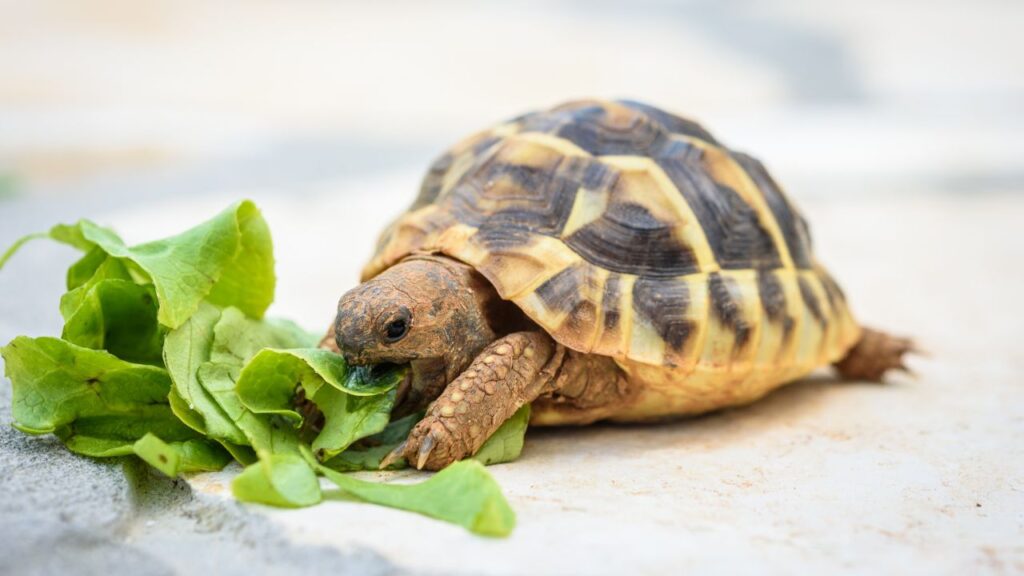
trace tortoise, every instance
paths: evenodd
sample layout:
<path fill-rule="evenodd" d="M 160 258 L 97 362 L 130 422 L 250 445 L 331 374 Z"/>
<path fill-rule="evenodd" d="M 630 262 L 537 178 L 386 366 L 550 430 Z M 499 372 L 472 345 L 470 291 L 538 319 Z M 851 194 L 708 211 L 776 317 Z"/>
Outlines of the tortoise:
<path fill-rule="evenodd" d="M 697 123 L 639 102 L 586 100 L 529 113 L 462 140 L 433 163 L 413 204 L 384 231 L 358 285 L 340 298 L 337 317 L 323 344 L 339 352 L 352 364 L 400 363 L 412 368 L 397 392 L 395 415 L 427 409 L 424 416 L 384 463 L 403 457 L 418 468 L 436 470 L 475 453 L 489 436 L 522 405 L 532 402 L 531 425 L 581 425 L 599 421 L 642 422 L 695 414 L 748 403 L 822 365 L 835 364 L 843 377 L 878 380 L 890 369 L 904 369 L 901 357 L 912 348 L 910 341 L 861 327 L 851 314 L 844 293 L 814 256 L 806 220 L 757 159 L 725 147 Z"/>

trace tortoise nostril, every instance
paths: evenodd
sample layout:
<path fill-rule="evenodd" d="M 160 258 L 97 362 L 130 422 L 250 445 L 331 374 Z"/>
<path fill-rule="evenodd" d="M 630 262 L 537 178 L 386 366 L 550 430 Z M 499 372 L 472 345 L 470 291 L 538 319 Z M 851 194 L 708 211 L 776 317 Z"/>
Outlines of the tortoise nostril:
<path fill-rule="evenodd" d="M 359 355 L 358 351 L 350 346 L 344 345 L 340 338 L 336 338 L 336 342 L 341 355 L 342 355 L 348 365 L 358 365 Z"/>

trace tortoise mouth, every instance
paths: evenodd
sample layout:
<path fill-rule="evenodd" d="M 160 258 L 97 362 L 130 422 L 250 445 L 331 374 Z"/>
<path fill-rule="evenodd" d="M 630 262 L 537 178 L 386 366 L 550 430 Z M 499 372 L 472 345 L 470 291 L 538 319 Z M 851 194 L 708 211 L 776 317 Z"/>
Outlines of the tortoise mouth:
<path fill-rule="evenodd" d="M 355 366 L 367 367 L 381 372 L 403 366 L 408 366 L 412 361 L 418 358 L 414 355 L 410 356 L 406 355 L 386 354 L 380 354 L 373 351 L 351 351 L 342 349 L 342 355 L 349 366 L 357 367 Z"/>
<path fill-rule="evenodd" d="M 408 363 L 381 362 L 370 365 L 369 369 L 370 377 L 375 379 L 384 377 L 389 373 L 408 366 Z"/>

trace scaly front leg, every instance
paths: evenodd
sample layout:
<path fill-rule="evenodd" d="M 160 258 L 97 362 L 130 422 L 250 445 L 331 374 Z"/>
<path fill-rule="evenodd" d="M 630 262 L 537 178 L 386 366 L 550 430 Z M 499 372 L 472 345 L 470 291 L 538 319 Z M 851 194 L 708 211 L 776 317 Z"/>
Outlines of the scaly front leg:
<path fill-rule="evenodd" d="M 518 332 L 500 338 L 484 349 L 463 373 L 448 385 L 442 394 L 430 407 L 425 417 L 414 427 L 405 443 L 396 448 L 382 466 L 402 456 L 418 469 L 440 470 L 451 463 L 474 454 L 498 427 L 523 405 L 533 400 L 551 385 L 565 350 L 543 332 Z"/>

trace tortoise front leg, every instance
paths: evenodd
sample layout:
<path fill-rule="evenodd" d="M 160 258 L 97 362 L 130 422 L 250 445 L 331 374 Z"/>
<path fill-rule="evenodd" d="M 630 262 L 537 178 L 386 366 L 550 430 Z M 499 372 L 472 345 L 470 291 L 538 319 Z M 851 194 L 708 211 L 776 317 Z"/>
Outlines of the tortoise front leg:
<path fill-rule="evenodd" d="M 533 400 L 550 386 L 564 352 L 545 332 L 519 332 L 502 337 L 486 347 L 462 373 L 446 387 L 443 393 L 429 408 L 424 418 L 414 427 L 405 443 L 397 447 L 381 466 L 401 457 L 419 469 L 439 470 L 451 463 L 474 454 L 497 429 L 523 405 Z"/>

